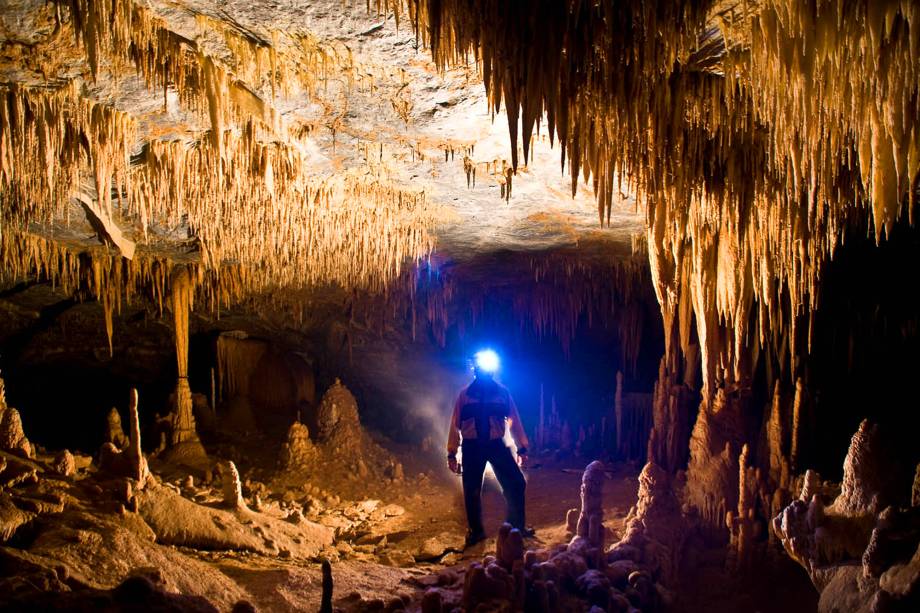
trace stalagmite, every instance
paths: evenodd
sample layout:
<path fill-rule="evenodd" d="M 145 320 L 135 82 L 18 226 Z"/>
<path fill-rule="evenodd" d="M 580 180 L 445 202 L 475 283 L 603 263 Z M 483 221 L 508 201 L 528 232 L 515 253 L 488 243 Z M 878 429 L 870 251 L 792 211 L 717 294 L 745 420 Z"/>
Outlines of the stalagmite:
<path fill-rule="evenodd" d="M 357 403 L 351 393 L 337 378 L 334 383 L 325 393 L 317 410 L 317 440 L 325 444 L 330 444 L 336 447 L 350 447 L 359 443 L 360 422 L 358 414 Z"/>
<path fill-rule="evenodd" d="M 658 465 L 673 471 L 683 466 L 686 461 L 688 442 L 690 438 L 689 424 L 691 411 L 692 393 L 685 383 L 679 380 L 674 360 L 666 355 L 662 357 L 659 366 L 658 379 L 654 389 L 652 401 L 652 426 L 648 442 L 647 461 L 653 461 Z"/>
<path fill-rule="evenodd" d="M 73 476 L 76 472 L 76 463 L 73 455 L 70 451 L 65 449 L 58 453 L 55 457 L 52 466 L 54 471 L 59 475 L 67 477 Z"/>
<path fill-rule="evenodd" d="M 801 414 L 803 398 L 803 384 L 801 378 L 796 380 L 794 401 L 793 406 L 793 412 L 790 455 L 789 463 L 791 472 L 795 472 L 798 467 L 798 455 L 800 439 Z"/>
<path fill-rule="evenodd" d="M 242 487 L 239 474 L 235 465 L 231 460 L 221 464 L 221 472 L 223 499 L 224 507 L 238 511 L 247 509 L 242 493 Z"/>
<path fill-rule="evenodd" d="M 115 407 L 112 407 L 107 417 L 107 430 L 105 436 L 106 442 L 112 443 L 117 450 L 122 450 L 128 446 L 129 440 L 123 429 L 120 415 Z"/>
<path fill-rule="evenodd" d="M 733 557 L 732 564 L 739 569 L 744 569 L 748 567 L 751 561 L 754 533 L 754 503 L 753 496 L 751 491 L 755 484 L 751 480 L 753 469 L 749 468 L 749 447 L 745 444 L 738 459 L 739 475 L 739 488 L 737 508 L 736 513 L 729 512 L 727 516 L 727 525 L 731 534 L 731 544 Z"/>
<path fill-rule="evenodd" d="M 280 465 L 283 470 L 290 471 L 310 469 L 316 460 L 318 453 L 311 440 L 307 426 L 297 420 L 291 426 L 288 432 L 286 443 L 282 447 L 280 458 Z"/>
<path fill-rule="evenodd" d="M 603 464 L 597 460 L 587 466 L 583 474 L 580 494 L 581 500 L 581 507 L 576 526 L 576 538 L 586 539 L 592 547 L 603 548 L 604 544 L 603 507 L 603 485 L 606 478 Z"/>
<path fill-rule="evenodd" d="M 19 412 L 14 408 L 8 406 L 6 402 L 4 381 L 0 377 L 0 449 L 19 454 L 27 458 L 33 455 L 32 446 L 24 433 Z"/>
<path fill-rule="evenodd" d="M 128 444 L 125 449 L 119 450 L 110 442 L 105 443 L 100 450 L 100 468 L 113 474 L 129 478 L 135 480 L 137 489 L 143 489 L 150 474 L 147 461 L 141 449 L 140 426 L 138 410 L 138 394 L 136 389 L 132 389 L 130 394 Z"/>
<path fill-rule="evenodd" d="M 606 561 L 611 564 L 627 560 L 641 564 L 656 576 L 660 576 L 665 583 L 673 583 L 681 566 L 684 545 L 689 533 L 680 510 L 680 505 L 674 493 L 671 480 L 665 471 L 650 461 L 644 467 L 639 477 L 638 503 L 630 511 L 626 519 L 625 529 L 622 539 L 610 547 L 606 554 Z"/>
<path fill-rule="evenodd" d="M 800 499 L 794 501 L 773 519 L 772 527 L 789 556 L 804 567 L 820 595 L 819 611 L 852 610 L 874 610 L 877 602 L 907 605 L 917 598 L 917 578 L 920 574 L 920 559 L 915 554 L 920 544 L 920 532 L 917 528 L 916 510 L 904 507 L 910 493 L 908 484 L 893 482 L 892 476 L 897 473 L 877 427 L 863 421 L 853 436 L 844 463 L 844 473 L 838 496 L 828 504 L 828 497 L 836 488 L 822 486 L 814 472 L 808 470 Z"/>

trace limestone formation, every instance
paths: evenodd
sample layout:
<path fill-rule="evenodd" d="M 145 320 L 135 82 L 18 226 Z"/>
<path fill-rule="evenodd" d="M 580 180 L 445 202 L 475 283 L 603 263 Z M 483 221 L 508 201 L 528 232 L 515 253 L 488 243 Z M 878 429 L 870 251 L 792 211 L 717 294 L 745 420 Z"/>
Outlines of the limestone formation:
<path fill-rule="evenodd" d="M 683 466 L 686 460 L 688 443 L 690 436 L 689 426 L 691 411 L 692 391 L 678 376 L 678 369 L 673 358 L 663 356 L 659 365 L 659 372 L 653 395 L 652 418 L 653 423 L 648 442 L 649 450 L 646 459 L 672 471 L 676 470 Z"/>
<path fill-rule="evenodd" d="M 690 458 L 687 473 L 687 495 L 689 504 L 699 512 L 703 525 L 715 533 L 724 533 L 725 518 L 729 510 L 737 507 L 739 488 L 737 459 L 741 451 L 739 442 L 744 440 L 743 415 L 749 399 L 746 393 L 731 394 L 720 387 L 711 400 L 703 399 L 690 441 Z"/>
<path fill-rule="evenodd" d="M 317 451 L 310 438 L 307 426 L 296 420 L 289 429 L 286 443 L 282 447 L 280 459 L 281 470 L 292 471 L 302 470 L 311 468 L 317 457 Z"/>
<path fill-rule="evenodd" d="M 107 429 L 105 442 L 111 443 L 116 449 L 121 450 L 125 449 L 128 445 L 129 441 L 123 430 L 120 414 L 115 407 L 112 407 L 107 417 Z"/>
<path fill-rule="evenodd" d="M 65 449 L 58 453 L 53 460 L 52 467 L 57 474 L 67 477 L 73 476 L 76 472 L 76 463 L 73 455 L 70 451 Z"/>
<path fill-rule="evenodd" d="M 24 432 L 20 416 L 18 411 L 11 407 L 2 407 L 0 414 L 0 449 L 20 454 L 26 457 L 31 457 L 33 452 L 32 447 Z"/>
<path fill-rule="evenodd" d="M 19 412 L 6 404 L 5 385 L 2 378 L 0 378 L 0 449 L 19 454 L 27 458 L 32 457 L 33 451 L 32 447 L 24 432 Z"/>
<path fill-rule="evenodd" d="M 242 486 L 238 470 L 232 461 L 228 461 L 220 465 L 223 497 L 223 503 L 226 508 L 234 510 L 245 510 L 247 507 L 242 492 Z"/>
<path fill-rule="evenodd" d="M 100 450 L 99 459 L 100 468 L 112 474 L 129 478 L 135 480 L 138 488 L 143 488 L 150 474 L 146 460 L 141 448 L 140 430 L 138 410 L 138 394 L 136 389 L 132 389 L 130 394 L 129 413 L 130 419 L 128 436 L 129 442 L 125 449 L 119 450 L 110 442 L 105 443 Z"/>
<path fill-rule="evenodd" d="M 194 289 L 189 272 L 185 267 L 179 267 L 171 279 L 171 298 L 175 329 L 175 338 L 178 369 L 178 381 L 173 397 L 175 403 L 172 418 L 171 445 L 176 446 L 182 443 L 198 443 L 192 404 L 192 395 L 188 380 L 188 354 L 189 332 L 188 326 L 189 312 L 193 304 Z"/>
<path fill-rule="evenodd" d="M 850 447 L 844 462 L 840 496 L 835 503 L 841 512 L 856 514 L 877 514 L 887 506 L 898 500 L 896 483 L 892 483 L 890 470 L 886 470 L 884 463 L 887 458 L 877 425 L 870 424 L 867 420 L 863 420 L 851 441 Z"/>
<path fill-rule="evenodd" d="M 850 610 L 901 610 L 920 600 L 920 560 L 914 555 L 920 545 L 920 514 L 917 507 L 908 508 L 890 503 L 906 499 L 909 487 L 907 483 L 902 484 L 903 491 L 899 497 L 891 484 L 892 464 L 887 461 L 884 442 L 877 427 L 864 420 L 854 435 L 844 462 L 844 473 L 839 495 L 832 501 L 825 500 L 827 493 L 812 471 L 807 472 L 802 495 L 773 519 L 772 527 L 790 556 L 804 567 L 821 595 L 819 611 Z"/>
<path fill-rule="evenodd" d="M 672 480 L 663 469 L 649 461 L 640 473 L 638 499 L 636 504 L 627 517 L 624 534 L 621 540 L 607 549 L 606 560 L 611 563 L 626 559 L 641 565 L 662 578 L 663 583 L 673 583 L 681 564 L 684 546 L 688 533 L 688 528 L 672 488 Z"/>
<path fill-rule="evenodd" d="M 324 394 L 317 411 L 317 440 L 325 444 L 349 446 L 357 445 L 360 441 L 359 433 L 361 429 L 356 400 L 349 390 L 342 384 L 340 380 L 336 379 L 334 384 Z"/>
<path fill-rule="evenodd" d="M 599 461 L 594 461 L 587 466 L 583 474 L 580 494 L 581 500 L 581 507 L 576 526 L 576 538 L 586 539 L 591 546 L 597 548 L 604 548 L 603 503 L 603 486 L 606 478 L 603 463 Z"/>
<path fill-rule="evenodd" d="M 178 377 L 176 387 L 171 397 L 172 410 L 168 417 L 169 427 L 169 446 L 165 456 L 172 462 L 199 469 L 203 469 L 207 464 L 207 455 L 201 443 L 196 430 L 191 387 L 189 385 L 188 374 L 189 316 L 193 305 L 195 282 L 187 266 L 179 266 L 173 273 L 171 279 L 171 305 L 173 314 Z"/>
<path fill-rule="evenodd" d="M 749 448 L 745 443 L 738 461 L 739 471 L 739 488 L 737 509 L 734 513 L 730 511 L 727 515 L 726 523 L 730 533 L 730 544 L 732 556 L 732 565 L 743 570 L 749 565 L 753 553 L 755 520 L 754 513 L 754 498 L 752 491 L 752 486 L 756 481 L 756 471 L 749 466 Z"/>
<path fill-rule="evenodd" d="M 663 534 L 682 535 L 679 509 L 671 491 L 667 474 L 650 463 L 644 470 L 640 482 L 640 509 L 631 513 L 631 538 L 605 555 L 598 555 L 600 548 L 592 547 L 588 537 L 578 536 L 568 545 L 558 545 L 550 549 L 525 550 L 522 535 L 508 524 L 503 524 L 497 534 L 495 556 L 487 555 L 479 562 L 473 562 L 466 571 L 460 603 L 465 610 L 513 610 L 544 613 L 564 610 L 561 603 L 574 596 L 579 599 L 578 607 L 593 606 L 605 611 L 654 610 L 660 603 L 661 586 L 652 579 L 661 574 L 665 563 L 673 564 L 669 572 L 678 566 L 682 539 L 658 541 L 643 534 L 647 521 L 650 533 L 664 530 Z M 598 461 L 586 468 L 588 516 L 600 519 L 601 501 L 597 480 L 604 469 Z M 430 590 L 424 599 L 423 610 L 451 610 L 448 590 L 439 590 L 436 594 Z M 655 566 L 646 565 L 645 559 L 654 560 Z"/>

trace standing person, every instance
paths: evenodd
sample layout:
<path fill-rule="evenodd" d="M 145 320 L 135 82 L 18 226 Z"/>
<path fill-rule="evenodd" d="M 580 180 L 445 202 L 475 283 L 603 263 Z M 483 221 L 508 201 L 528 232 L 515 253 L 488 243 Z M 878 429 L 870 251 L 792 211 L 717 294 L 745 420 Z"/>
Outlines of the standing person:
<path fill-rule="evenodd" d="M 482 520 L 481 491 L 486 462 L 491 465 L 500 485 L 507 504 L 507 522 L 530 537 L 534 532 L 525 527 L 525 480 L 520 468 L 526 465 L 528 440 L 515 404 L 507 388 L 493 380 L 500 362 L 495 351 L 485 350 L 477 353 L 473 361 L 474 380 L 460 392 L 453 409 L 447 444 L 447 457 L 450 470 L 462 475 L 465 506 L 469 529 L 465 545 L 470 546 L 486 538 Z M 517 446 L 517 459 L 503 440 L 510 421 L 511 433 Z M 457 458 L 462 439 L 462 470 Z"/>

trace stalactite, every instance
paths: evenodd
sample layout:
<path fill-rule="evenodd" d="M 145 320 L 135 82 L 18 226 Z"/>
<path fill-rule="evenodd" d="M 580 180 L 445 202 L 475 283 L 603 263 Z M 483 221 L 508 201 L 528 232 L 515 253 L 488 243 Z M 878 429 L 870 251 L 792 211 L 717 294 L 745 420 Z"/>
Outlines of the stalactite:
<path fill-rule="evenodd" d="M 534 1 L 525 10 L 508 11 L 501 1 L 413 0 L 410 11 L 419 37 L 428 44 L 439 67 L 462 64 L 471 55 L 477 60 L 494 109 L 503 101 L 508 113 L 513 167 L 517 165 L 518 119 L 525 153 L 535 124 L 545 118 L 550 135 L 558 138 L 575 186 L 580 174 L 592 180 L 602 222 L 615 186 L 626 180 L 647 208 L 649 256 L 668 336 L 672 325 L 679 325 L 682 350 L 688 344 L 692 317 L 699 335 L 705 394 L 727 380 L 738 382 L 747 374 L 741 363 L 756 343 L 774 345 L 793 366 L 802 336 L 796 319 L 817 307 L 817 283 L 846 228 L 868 223 L 878 239 L 906 212 L 912 222 L 920 170 L 920 7 L 896 0 L 851 2 L 771 0 L 722 13 L 713 29 L 715 1 L 669 2 L 665 8 L 638 1 L 611 3 Z M 713 57 L 708 32 L 714 29 L 734 39 Z M 754 314 L 753 340 L 747 328 Z"/>
<path fill-rule="evenodd" d="M 16 85 L 0 86 L 0 185 L 4 192 L 4 205 L 0 222 L 4 227 L 25 228 L 31 223 L 48 223 L 61 215 L 80 187 L 81 171 L 92 169 L 100 210 L 112 217 L 111 191 L 120 193 L 127 188 L 130 151 L 135 139 L 136 124 L 128 115 L 103 104 L 99 104 L 80 96 L 74 83 L 70 82 L 60 87 L 27 87 Z"/>

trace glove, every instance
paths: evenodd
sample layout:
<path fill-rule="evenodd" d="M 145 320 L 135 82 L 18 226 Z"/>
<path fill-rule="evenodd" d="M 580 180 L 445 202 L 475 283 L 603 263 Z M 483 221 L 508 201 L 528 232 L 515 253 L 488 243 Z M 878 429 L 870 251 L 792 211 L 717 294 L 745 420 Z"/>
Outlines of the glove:
<path fill-rule="evenodd" d="M 457 456 L 448 456 L 448 466 L 450 471 L 456 474 L 461 474 L 461 469 L 456 457 Z"/>

